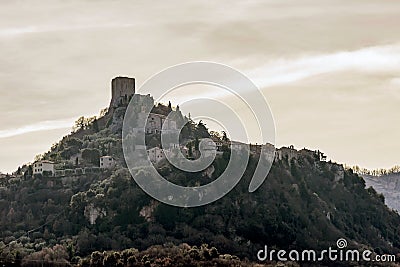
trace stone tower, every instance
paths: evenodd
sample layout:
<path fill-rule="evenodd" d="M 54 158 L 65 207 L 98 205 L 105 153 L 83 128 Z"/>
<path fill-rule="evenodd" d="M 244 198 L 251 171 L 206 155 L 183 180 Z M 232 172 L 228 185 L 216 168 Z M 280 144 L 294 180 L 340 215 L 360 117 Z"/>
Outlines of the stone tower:
<path fill-rule="evenodd" d="M 113 79 L 112 80 L 111 84 L 112 92 L 112 99 L 110 105 L 111 108 L 115 108 L 121 106 L 127 105 L 135 93 L 135 80 L 134 78 L 124 77 L 117 77 Z"/>

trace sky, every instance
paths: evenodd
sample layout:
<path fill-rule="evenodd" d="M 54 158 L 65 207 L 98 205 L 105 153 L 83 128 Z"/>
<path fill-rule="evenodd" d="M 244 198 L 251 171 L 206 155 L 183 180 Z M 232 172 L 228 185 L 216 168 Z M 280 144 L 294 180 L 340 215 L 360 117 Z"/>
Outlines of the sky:
<path fill-rule="evenodd" d="M 110 80 L 116 76 L 136 77 L 137 87 L 151 76 L 169 66 L 190 61 L 211 61 L 226 64 L 244 73 L 257 84 L 270 105 L 276 125 L 276 146 L 293 145 L 297 148 L 319 149 L 327 154 L 330 159 L 342 163 L 370 168 L 388 168 L 400 163 L 400 30 L 400 1 L 341 0 L 225 1 L 158 1 L 106 1 L 78 0 L 66 1 L 56 0 L 26 1 L 0 1 L 0 150 L 0 171 L 4 173 L 16 170 L 18 166 L 33 161 L 35 155 L 45 152 L 71 130 L 74 120 L 81 116 L 98 115 L 100 110 L 108 106 L 111 97 Z M 194 99 L 208 93 L 214 98 L 213 90 L 198 90 L 187 87 L 184 96 Z M 175 105 L 180 104 L 181 98 L 171 95 L 169 100 Z M 192 110 L 193 115 L 201 110 Z M 218 96 L 227 100 L 228 96 Z"/>

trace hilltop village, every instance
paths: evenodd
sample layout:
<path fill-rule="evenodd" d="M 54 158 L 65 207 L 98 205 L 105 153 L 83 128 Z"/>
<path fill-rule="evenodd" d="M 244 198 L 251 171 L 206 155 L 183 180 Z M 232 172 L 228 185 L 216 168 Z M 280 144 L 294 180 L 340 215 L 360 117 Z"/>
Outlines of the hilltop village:
<path fill-rule="evenodd" d="M 18 176 L 51 177 L 77 176 L 92 173 L 97 173 L 117 168 L 125 165 L 121 156 L 116 158 L 115 151 L 121 149 L 118 143 L 122 140 L 108 140 L 103 137 L 101 144 L 93 145 L 93 137 L 96 133 L 104 131 L 105 136 L 109 131 L 120 134 L 122 127 L 123 116 L 130 101 L 134 102 L 137 118 L 141 119 L 145 114 L 144 105 L 150 103 L 153 107 L 145 122 L 146 147 L 136 147 L 137 151 L 145 150 L 150 161 L 156 165 L 162 164 L 166 159 L 166 153 L 174 154 L 178 148 L 188 159 L 198 158 L 200 155 L 198 147 L 203 138 L 210 138 L 213 142 L 208 142 L 202 153 L 219 156 L 229 149 L 242 149 L 245 144 L 231 140 L 225 135 L 208 131 L 203 124 L 198 127 L 204 130 L 191 138 L 187 138 L 179 146 L 172 144 L 168 147 L 161 147 L 160 142 L 161 131 L 176 131 L 181 125 L 194 123 L 180 113 L 179 106 L 173 108 L 170 102 L 167 106 L 160 103 L 155 106 L 154 99 L 149 95 L 135 94 L 135 79 L 127 77 L 117 77 L 111 80 L 111 101 L 109 107 L 101 112 L 100 117 L 87 119 L 81 118 L 75 123 L 75 131 L 64 138 L 59 144 L 55 144 L 49 152 L 38 157 L 34 163 L 25 165 L 11 175 L 0 174 L 5 178 L 17 178 Z M 326 161 L 326 156 L 322 152 L 305 149 L 298 151 L 292 146 L 275 149 L 275 161 L 286 159 L 290 161 L 300 156 L 309 156 L 322 161 Z M 258 155 L 261 151 L 261 144 L 249 144 L 250 153 Z M 63 151 L 54 157 L 54 150 Z M 167 116 L 172 112 L 174 116 Z"/>
<path fill-rule="evenodd" d="M 8 263 L 23 262 L 25 266 L 44 265 L 57 254 L 68 264 L 59 266 L 106 266 L 113 266 L 112 261 L 119 261 L 121 267 L 129 261 L 140 266 L 150 266 L 160 260 L 161 250 L 153 249 L 154 261 L 150 263 L 148 252 L 139 255 L 138 251 L 145 251 L 152 245 L 164 250 L 172 244 L 176 246 L 194 246 L 185 254 L 185 267 L 190 260 L 197 261 L 201 255 L 208 255 L 208 244 L 228 257 L 213 256 L 213 267 L 220 260 L 236 255 L 242 258 L 255 259 L 256 253 L 266 245 L 279 249 L 296 245 L 302 249 L 330 247 L 341 237 L 347 237 L 350 244 L 357 244 L 361 247 L 378 248 L 383 252 L 397 253 L 400 242 L 398 231 L 399 216 L 384 205 L 384 197 L 371 188 L 367 188 L 363 179 L 341 165 L 327 161 L 323 153 L 306 149 L 296 150 L 293 146 L 283 147 L 268 155 L 268 160 L 275 161 L 265 181 L 256 192 L 249 193 L 249 187 L 259 163 L 264 155 L 262 148 L 273 149 L 273 145 L 245 144 L 230 140 L 226 134 L 211 131 L 201 122 L 195 122 L 183 115 L 177 105 L 156 103 L 150 95 L 140 95 L 135 92 L 135 82 L 133 78 L 117 77 L 111 81 L 111 104 L 96 117 L 88 118 L 81 117 L 76 121 L 72 132 L 53 145 L 46 153 L 37 156 L 34 162 L 22 166 L 11 175 L 0 175 L 0 234 L 0 259 L 6 259 L 5 266 L 16 266 Z M 135 178 L 150 178 L 154 171 L 146 166 L 128 170 L 125 159 L 123 145 L 128 137 L 135 141 L 130 147 L 134 156 L 140 154 L 150 160 L 164 178 L 174 184 L 192 188 L 208 184 L 217 179 L 226 171 L 232 155 L 250 152 L 247 166 L 241 179 L 232 191 L 223 198 L 208 205 L 194 208 L 177 208 L 155 200 L 136 184 Z M 204 153 L 216 156 L 211 165 L 199 172 L 186 172 L 177 168 L 164 157 L 179 150 L 187 159 L 196 159 Z M 168 140 L 161 145 L 160 133 L 168 135 L 179 129 L 179 145 L 172 145 Z M 124 119 L 131 115 L 133 124 L 126 135 Z"/>
<path fill-rule="evenodd" d="M 76 186 L 80 184 L 103 179 L 127 167 L 123 153 L 121 136 L 123 121 L 129 103 L 133 100 L 134 115 L 132 119 L 136 122 L 142 120 L 145 129 L 138 127 L 132 129 L 132 135 L 145 134 L 146 146 L 134 145 L 134 155 L 146 155 L 153 165 L 161 170 L 168 165 L 167 156 L 175 156 L 179 150 L 188 159 L 196 159 L 202 156 L 206 157 L 215 155 L 217 159 L 224 161 L 232 150 L 240 151 L 246 148 L 252 157 L 260 157 L 262 153 L 262 144 L 246 144 L 236 141 L 230 140 L 226 134 L 209 131 L 202 122 L 196 124 L 181 113 L 178 106 L 173 108 L 171 104 L 165 105 L 160 103 L 156 105 L 153 98 L 149 95 L 135 94 L 135 78 L 117 77 L 111 80 L 111 101 L 109 107 L 103 110 L 98 118 L 80 118 L 75 122 L 74 131 L 52 146 L 50 150 L 43 155 L 39 155 L 33 163 L 24 165 L 11 175 L 0 175 L 0 187 L 9 185 L 17 187 L 22 181 L 40 181 L 48 188 L 67 188 Z M 326 161 L 326 156 L 319 151 L 304 149 L 298 151 L 292 146 L 276 149 L 272 144 L 266 144 L 267 151 L 275 151 L 272 158 L 268 153 L 268 158 L 276 162 L 283 161 L 291 164 L 301 157 L 307 157 L 315 161 Z M 181 129 L 180 144 L 169 144 L 165 147 L 161 147 L 161 135 L 162 131 L 172 132 Z M 104 210 L 88 204 L 83 211 L 90 224 L 96 224 L 96 219 L 105 215 Z M 203 175 L 210 179 L 219 173 L 221 168 L 216 164 L 203 171 Z M 148 219 L 151 212 L 144 208 L 139 215 Z M 199 145 L 203 139 L 207 141 L 200 154 Z M 150 105 L 151 111 L 148 116 L 145 111 Z M 337 179 L 343 178 L 343 171 L 341 171 Z"/>

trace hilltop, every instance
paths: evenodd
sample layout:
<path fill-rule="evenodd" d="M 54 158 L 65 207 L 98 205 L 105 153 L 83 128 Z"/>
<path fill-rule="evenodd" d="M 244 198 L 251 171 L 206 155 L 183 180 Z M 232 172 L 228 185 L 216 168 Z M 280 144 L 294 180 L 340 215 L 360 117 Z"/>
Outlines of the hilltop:
<path fill-rule="evenodd" d="M 74 131 L 37 159 L 36 164 L 21 166 L 14 176 L 5 180 L 0 188 L 0 236 L 0 262 L 17 265 L 59 261 L 61 267 L 70 263 L 85 266 L 109 266 L 110 262 L 122 264 L 131 257 L 136 259 L 137 266 L 147 265 L 160 266 L 175 266 L 171 254 L 180 251 L 182 258 L 193 264 L 196 260 L 209 260 L 213 264 L 220 260 L 228 266 L 232 263 L 244 265 L 247 260 L 255 261 L 257 251 L 266 245 L 276 249 L 325 249 L 336 244 L 337 239 L 346 238 L 351 248 L 360 249 L 367 248 L 378 253 L 400 253 L 400 216 L 384 205 L 384 197 L 371 188 L 367 188 L 363 178 L 339 164 L 328 162 L 322 152 L 288 147 L 278 149 L 268 178 L 256 192 L 248 193 L 248 187 L 259 156 L 259 146 L 253 146 L 246 172 L 237 186 L 223 198 L 211 204 L 196 208 L 177 208 L 157 202 L 144 193 L 137 185 L 126 167 L 122 151 L 121 131 L 123 119 L 128 102 L 133 101 L 139 115 L 142 102 L 153 103 L 152 118 L 164 124 L 166 116 L 172 113 L 174 122 L 168 126 L 176 129 L 184 125 L 181 135 L 181 148 L 189 158 L 195 158 L 197 153 L 196 140 L 207 137 L 215 138 L 218 155 L 210 168 L 203 172 L 189 173 L 178 170 L 163 159 L 154 158 L 154 163 L 165 178 L 177 184 L 192 186 L 209 183 L 221 174 L 227 165 L 231 151 L 229 137 L 211 131 L 201 122 L 195 123 L 170 104 L 156 104 L 150 95 L 136 95 L 131 78 L 118 77 L 112 81 L 112 100 L 109 108 L 105 110 L 99 118 L 79 119 Z M 160 148 L 160 123 L 146 125 L 146 149 L 155 151 L 161 155 L 168 152 L 168 148 Z M 113 164 L 101 165 L 101 158 L 110 160 Z M 147 175 L 144 169 L 136 175 Z"/>

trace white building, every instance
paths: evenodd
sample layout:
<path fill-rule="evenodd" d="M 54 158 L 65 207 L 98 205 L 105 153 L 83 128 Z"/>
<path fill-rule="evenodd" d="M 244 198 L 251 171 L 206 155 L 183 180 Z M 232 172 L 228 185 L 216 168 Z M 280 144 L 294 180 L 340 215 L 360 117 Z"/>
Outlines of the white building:
<path fill-rule="evenodd" d="M 33 164 L 33 174 L 42 174 L 45 172 L 51 173 L 51 175 L 54 175 L 55 172 L 54 167 L 54 162 L 46 160 L 40 160 L 42 161 L 38 161 Z"/>
<path fill-rule="evenodd" d="M 147 151 L 148 156 L 151 162 L 156 163 L 158 163 L 165 158 L 164 150 L 158 147 L 155 147 L 148 150 Z"/>
<path fill-rule="evenodd" d="M 219 138 L 215 136 L 211 136 L 211 138 L 214 142 L 216 146 L 217 151 L 221 151 L 222 149 L 223 144 L 220 138 Z"/>
<path fill-rule="evenodd" d="M 174 143 L 170 143 L 169 146 L 170 149 L 179 149 L 180 148 L 180 144 Z"/>
<path fill-rule="evenodd" d="M 115 165 L 115 160 L 110 156 L 102 156 L 100 159 L 100 168 L 110 169 L 114 167 Z"/>
<path fill-rule="evenodd" d="M 200 142 L 205 142 L 201 147 L 201 148 L 203 152 L 203 157 L 213 157 L 216 155 L 217 149 L 217 144 L 212 140 L 205 141 L 208 139 L 201 139 Z"/>

